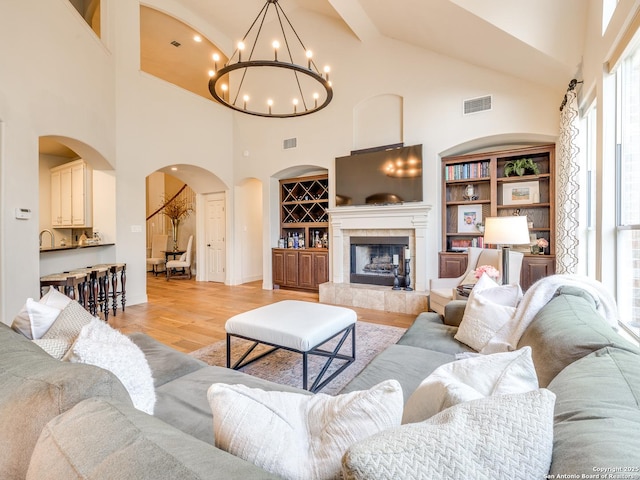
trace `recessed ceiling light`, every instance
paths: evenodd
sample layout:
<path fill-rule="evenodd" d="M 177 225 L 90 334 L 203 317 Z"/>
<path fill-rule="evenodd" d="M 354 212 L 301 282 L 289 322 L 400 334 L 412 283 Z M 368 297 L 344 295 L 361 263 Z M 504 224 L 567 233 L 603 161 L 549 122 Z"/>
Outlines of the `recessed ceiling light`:
<path fill-rule="evenodd" d="M 172 172 L 173 171 L 177 171 L 179 169 L 176 167 L 171 167 Z"/>
<path fill-rule="evenodd" d="M 199 42 L 203 41 L 202 40 L 202 38 L 198 35 L 196 35 L 193 37 L 194 41 Z"/>

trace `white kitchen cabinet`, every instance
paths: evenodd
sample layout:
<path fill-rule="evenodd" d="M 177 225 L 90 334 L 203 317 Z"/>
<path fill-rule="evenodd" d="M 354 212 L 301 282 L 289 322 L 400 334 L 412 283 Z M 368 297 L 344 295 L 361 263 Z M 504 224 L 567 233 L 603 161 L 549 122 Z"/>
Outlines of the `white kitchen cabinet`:
<path fill-rule="evenodd" d="M 92 169 L 82 160 L 76 160 L 51 169 L 51 218 L 53 227 L 91 227 L 92 223 Z"/>

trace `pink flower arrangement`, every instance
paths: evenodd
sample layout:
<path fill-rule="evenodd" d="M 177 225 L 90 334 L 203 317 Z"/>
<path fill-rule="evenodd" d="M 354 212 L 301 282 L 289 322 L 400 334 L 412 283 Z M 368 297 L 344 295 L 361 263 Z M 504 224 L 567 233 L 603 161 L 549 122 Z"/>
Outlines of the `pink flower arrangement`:
<path fill-rule="evenodd" d="M 537 239 L 536 243 L 539 248 L 543 249 L 547 247 L 548 247 L 549 243 L 545 238 L 540 238 L 538 239 Z"/>
<path fill-rule="evenodd" d="M 478 279 L 485 273 L 491 278 L 495 280 L 499 278 L 500 274 L 498 270 L 494 267 L 490 265 L 483 265 L 476 268 L 474 272 L 476 280 Z"/>

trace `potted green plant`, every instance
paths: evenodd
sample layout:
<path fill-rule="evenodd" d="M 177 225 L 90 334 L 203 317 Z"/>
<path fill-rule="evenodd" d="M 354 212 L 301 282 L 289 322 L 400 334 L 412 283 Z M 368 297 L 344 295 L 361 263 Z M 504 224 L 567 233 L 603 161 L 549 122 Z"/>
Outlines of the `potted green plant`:
<path fill-rule="evenodd" d="M 522 176 L 526 174 L 532 174 L 536 175 L 539 174 L 539 167 L 532 158 L 522 158 L 511 160 L 505 163 L 504 168 L 504 176 L 508 177 L 515 174 L 515 175 Z"/>

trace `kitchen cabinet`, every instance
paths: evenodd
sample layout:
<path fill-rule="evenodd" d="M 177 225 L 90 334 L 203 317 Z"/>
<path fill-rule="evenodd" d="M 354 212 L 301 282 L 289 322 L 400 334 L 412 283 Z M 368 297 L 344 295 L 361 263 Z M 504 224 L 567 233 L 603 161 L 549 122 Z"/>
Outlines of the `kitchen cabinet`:
<path fill-rule="evenodd" d="M 51 220 L 53 228 L 92 227 L 92 169 L 82 160 L 76 160 L 51 169 Z"/>

